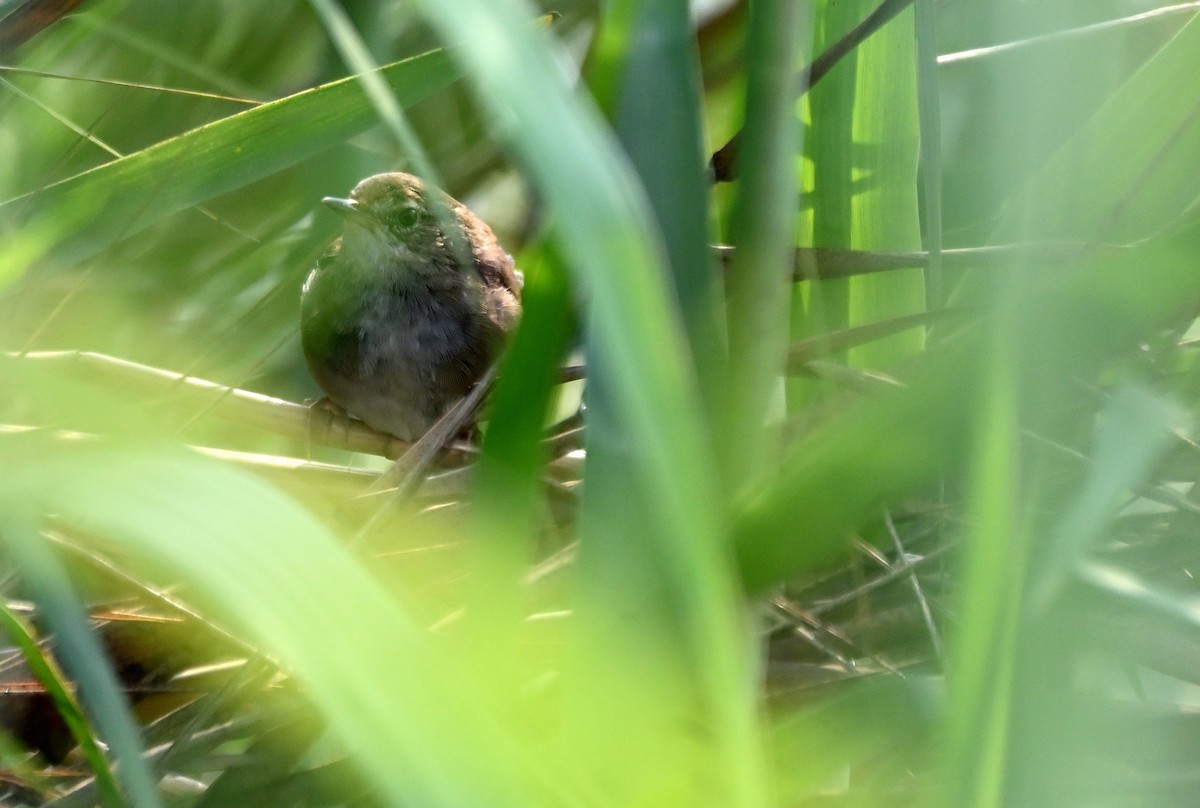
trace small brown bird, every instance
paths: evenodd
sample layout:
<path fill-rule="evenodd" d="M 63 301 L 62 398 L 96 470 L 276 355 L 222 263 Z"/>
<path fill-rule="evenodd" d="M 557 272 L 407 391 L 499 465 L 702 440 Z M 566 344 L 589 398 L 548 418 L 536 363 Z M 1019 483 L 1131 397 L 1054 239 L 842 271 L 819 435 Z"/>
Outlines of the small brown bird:
<path fill-rule="evenodd" d="M 482 377 L 519 318 L 521 277 L 489 227 L 466 207 L 439 190 L 427 188 L 418 177 L 402 173 L 383 173 L 366 178 L 355 187 L 349 199 L 326 197 L 322 201 L 345 218 L 344 230 L 308 276 L 301 297 L 301 335 L 308 368 L 329 399 L 372 427 L 405 440 L 416 440 Z M 430 194 L 436 194 L 458 229 L 458 245 L 448 238 L 430 204 Z"/>

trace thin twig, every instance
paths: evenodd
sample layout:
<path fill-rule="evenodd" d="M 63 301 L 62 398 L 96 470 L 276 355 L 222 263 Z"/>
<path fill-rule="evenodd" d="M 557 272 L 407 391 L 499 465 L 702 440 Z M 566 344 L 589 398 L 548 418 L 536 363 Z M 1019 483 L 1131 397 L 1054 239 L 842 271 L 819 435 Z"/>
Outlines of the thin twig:
<path fill-rule="evenodd" d="M 826 613 L 855 600 L 863 594 L 874 590 L 896 580 L 906 575 L 918 566 L 926 564 L 950 550 L 952 545 L 946 544 L 932 550 L 916 561 L 905 560 L 901 563 L 890 568 L 888 572 L 873 579 L 858 587 L 809 607 L 805 610 L 809 615 L 816 616 Z"/>
<path fill-rule="evenodd" d="M 119 391 L 144 403 L 169 404 L 190 412 L 213 401 L 212 412 L 216 416 L 301 440 L 316 436 L 324 445 L 387 457 L 398 457 L 409 447 L 410 443 L 374 430 L 356 419 L 313 410 L 308 406 L 97 353 L 70 351 L 4 353 L 8 357 L 69 373 L 75 378 Z"/>
<path fill-rule="evenodd" d="M 921 608 L 936 658 L 941 662 L 943 658 L 942 641 L 934 619 L 930 605 L 917 575 L 915 566 L 908 564 L 908 556 L 903 545 L 892 516 L 891 510 L 885 508 L 884 512 L 885 524 L 890 535 L 898 555 L 899 562 L 907 567 L 910 581 L 915 595 Z"/>
<path fill-rule="evenodd" d="M 797 247 L 794 253 L 794 280 L 828 280 L 903 269 L 928 267 L 930 258 L 928 252 L 880 252 L 821 247 Z M 1003 264 L 1016 260 L 1049 263 L 1068 263 L 1094 251 L 1112 252 L 1134 249 L 1126 245 L 1094 245 L 1081 242 L 1037 242 L 1030 243 L 947 249 L 940 252 L 942 268 L 956 269 Z M 712 248 L 723 270 L 729 270 L 736 247 L 717 245 Z"/>

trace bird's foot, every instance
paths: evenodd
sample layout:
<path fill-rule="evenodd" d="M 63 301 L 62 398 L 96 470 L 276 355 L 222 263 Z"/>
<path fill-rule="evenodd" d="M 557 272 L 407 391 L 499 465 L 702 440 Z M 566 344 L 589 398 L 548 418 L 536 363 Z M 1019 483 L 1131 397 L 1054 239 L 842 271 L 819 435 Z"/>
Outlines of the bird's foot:
<path fill-rule="evenodd" d="M 319 443 L 326 443 L 336 427 L 341 424 L 343 431 L 352 417 L 348 411 L 327 397 L 323 396 L 318 399 L 309 399 L 303 402 L 309 409 L 308 429 L 310 440 Z"/>

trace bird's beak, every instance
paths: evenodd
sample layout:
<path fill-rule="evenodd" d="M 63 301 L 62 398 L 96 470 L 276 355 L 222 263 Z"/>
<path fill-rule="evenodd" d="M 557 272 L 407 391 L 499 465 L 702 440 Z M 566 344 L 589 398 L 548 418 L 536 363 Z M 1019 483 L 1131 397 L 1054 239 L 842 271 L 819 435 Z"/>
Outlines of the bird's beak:
<path fill-rule="evenodd" d="M 349 220 L 367 226 L 374 223 L 373 217 L 366 213 L 356 200 L 332 197 L 323 197 L 321 202 L 340 215 Z"/>

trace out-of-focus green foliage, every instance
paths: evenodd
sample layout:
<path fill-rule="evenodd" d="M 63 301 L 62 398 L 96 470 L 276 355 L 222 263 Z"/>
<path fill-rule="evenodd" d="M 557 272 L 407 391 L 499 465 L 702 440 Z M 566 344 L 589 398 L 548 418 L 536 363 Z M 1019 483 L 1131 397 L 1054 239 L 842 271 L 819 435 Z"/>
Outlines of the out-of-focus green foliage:
<path fill-rule="evenodd" d="M 302 4 L 93 0 L 13 52 L 0 75 L 0 520 L 11 653 L 5 688 L 33 671 L 50 684 L 69 723 L 58 728 L 35 697 L 0 699 L 0 725 L 41 758 L 5 761 L 22 772 L 5 804 L 115 804 L 115 782 L 131 804 L 646 805 L 1190 805 L 1193 795 L 1200 624 L 1195 598 L 1196 358 L 1200 24 L 1194 9 L 1123 0 L 975 4 L 918 0 L 853 49 L 811 90 L 794 77 L 871 13 L 876 2 L 561 3 L 551 25 L 514 0 L 378 1 Z M 490 221 L 527 273 L 524 323 L 503 363 L 480 455 L 456 450 L 404 497 L 372 490 L 382 461 L 339 449 L 339 435 L 265 395 L 298 402 L 313 395 L 296 339 L 299 285 L 338 227 L 316 202 L 379 170 L 413 170 L 427 159 L 449 190 Z M 734 188 L 708 183 L 707 157 L 743 127 Z M 340 54 L 378 65 L 392 98 L 369 97 Z M 554 367 L 582 355 L 588 368 L 581 418 L 577 390 L 559 388 Z M 81 737 L 99 780 L 55 769 Z M 41 656 L 49 649 L 75 682 L 84 720 Z M 830 252 L 856 250 L 862 268 L 828 280 Z M 261 393 L 264 397 L 188 383 L 187 376 Z M 736 250 L 723 269 L 709 247 L 720 241 Z M 160 368 L 139 371 L 76 350 Z M 410 127 L 427 157 L 404 151 Z"/>

